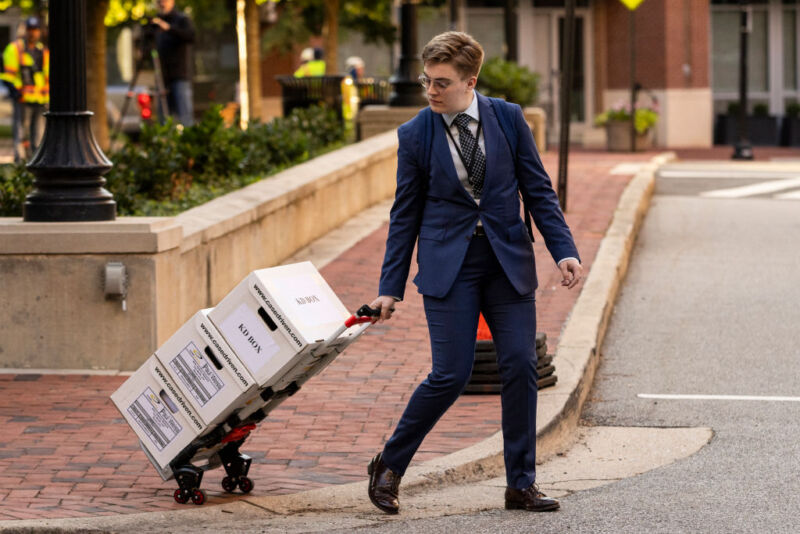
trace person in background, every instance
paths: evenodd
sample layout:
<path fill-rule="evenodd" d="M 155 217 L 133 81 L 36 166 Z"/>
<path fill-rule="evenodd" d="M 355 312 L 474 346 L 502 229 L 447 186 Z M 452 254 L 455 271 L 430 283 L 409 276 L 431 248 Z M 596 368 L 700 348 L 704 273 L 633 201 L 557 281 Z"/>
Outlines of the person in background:
<path fill-rule="evenodd" d="M 362 58 L 356 56 L 352 56 L 347 58 L 345 65 L 346 73 L 355 81 L 359 80 L 359 79 L 364 77 L 365 64 Z"/>
<path fill-rule="evenodd" d="M 323 58 L 324 54 L 322 48 L 306 48 L 301 53 L 301 66 L 295 71 L 294 76 L 297 77 L 324 76 L 326 72 L 326 64 Z"/>
<path fill-rule="evenodd" d="M 41 23 L 37 17 L 30 17 L 25 21 L 24 38 L 19 38 L 8 44 L 3 53 L 3 72 L 0 77 L 7 88 L 13 104 L 12 132 L 14 147 L 14 162 L 21 162 L 32 156 L 39 144 L 43 133 L 43 114 L 49 102 L 49 50 L 41 41 Z"/>
<path fill-rule="evenodd" d="M 185 126 L 190 126 L 194 123 L 193 100 L 193 94 L 191 82 L 192 72 L 192 44 L 195 38 L 195 30 L 191 21 L 188 16 L 175 7 L 175 0 L 158 0 L 159 16 L 152 19 L 152 23 L 158 26 L 158 30 L 156 37 L 156 47 L 160 58 L 164 85 L 167 92 L 167 104 L 171 115 L 176 116 L 179 122 Z"/>
<path fill-rule="evenodd" d="M 363 77 L 364 69 L 364 62 L 360 57 L 352 56 L 346 59 L 345 66 L 346 75 L 341 84 L 341 88 L 343 100 L 343 117 L 347 120 L 352 120 L 356 117 L 359 106 L 359 93 L 357 83 L 359 79 Z"/>

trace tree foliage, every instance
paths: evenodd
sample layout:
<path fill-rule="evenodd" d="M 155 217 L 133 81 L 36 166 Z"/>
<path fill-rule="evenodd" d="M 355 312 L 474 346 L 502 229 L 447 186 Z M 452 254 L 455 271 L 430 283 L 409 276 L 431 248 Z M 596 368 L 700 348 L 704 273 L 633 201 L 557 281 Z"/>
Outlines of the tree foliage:
<path fill-rule="evenodd" d="M 47 8 L 47 0 L 0 0 L 0 11 L 4 11 L 11 7 L 18 7 L 22 9 L 23 14 L 39 14 Z"/>
<path fill-rule="evenodd" d="M 176 7 L 191 15 L 196 26 L 202 29 L 219 31 L 227 22 L 232 21 L 232 15 L 226 2 L 218 0 L 176 0 Z M 131 21 L 135 22 L 151 17 L 157 16 L 157 9 L 153 2 L 146 0 L 110 0 L 109 7 L 105 21 L 106 26 L 114 26 Z M 258 4 L 269 0 L 257 0 Z"/>
<path fill-rule="evenodd" d="M 311 35 L 322 35 L 324 23 L 325 0 L 269 0 L 275 2 L 280 14 L 277 21 L 264 35 L 263 42 L 265 50 L 286 53 L 292 52 L 297 45 L 306 43 Z M 396 38 L 396 27 L 392 24 L 391 15 L 393 0 L 341 0 L 339 10 L 339 24 L 341 28 L 358 32 L 364 36 L 365 42 L 392 44 Z"/>

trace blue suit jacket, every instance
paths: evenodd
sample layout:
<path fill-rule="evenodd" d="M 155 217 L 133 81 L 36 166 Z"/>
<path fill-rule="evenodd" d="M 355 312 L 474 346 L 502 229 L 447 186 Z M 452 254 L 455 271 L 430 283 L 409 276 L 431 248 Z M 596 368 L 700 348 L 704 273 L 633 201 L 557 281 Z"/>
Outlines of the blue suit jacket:
<path fill-rule="evenodd" d="M 491 245 L 508 279 L 520 294 L 529 293 L 538 286 L 532 244 L 521 216 L 518 189 L 523 194 L 534 221 L 555 261 L 568 257 L 579 257 L 570 231 L 566 224 L 550 180 L 542 165 L 530 130 L 518 105 L 501 103 L 512 108 L 513 126 L 518 138 L 515 166 L 511 150 L 494 111 L 487 98 L 476 92 L 486 148 L 486 172 L 480 204 L 476 203 L 460 182 L 451 156 L 443 120 L 435 113 L 431 122 L 421 119 L 425 110 L 399 128 L 397 183 L 378 294 L 403 298 L 414 246 L 418 239 L 417 260 L 420 267 L 414 281 L 421 294 L 442 298 L 448 293 L 461 267 L 475 227 L 481 220 Z M 429 163 L 420 162 L 421 139 L 432 139 Z M 432 122 L 432 136 L 422 130 Z"/>

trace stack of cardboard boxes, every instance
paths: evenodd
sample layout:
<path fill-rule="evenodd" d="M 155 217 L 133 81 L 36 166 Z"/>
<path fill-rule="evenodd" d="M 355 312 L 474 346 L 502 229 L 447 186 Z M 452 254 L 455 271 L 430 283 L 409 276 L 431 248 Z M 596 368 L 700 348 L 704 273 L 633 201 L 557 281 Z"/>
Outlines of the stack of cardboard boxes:
<path fill-rule="evenodd" d="M 245 480 L 250 459 L 238 453 L 238 447 L 255 424 L 322 369 L 364 332 L 371 322 L 364 322 L 353 328 L 343 329 L 351 315 L 311 263 L 306 262 L 253 271 L 213 309 L 199 311 L 148 359 L 110 398 L 139 438 L 142 449 L 164 480 L 175 477 L 180 485 L 174 496 L 179 503 L 190 499 L 201 505 L 206 496 L 199 490 L 202 471 L 222 464 L 229 473 L 222 485 L 228 492 L 238 484 L 244 492 L 252 488 L 252 481 Z M 230 464 L 239 465 L 239 470 L 231 469 Z"/>

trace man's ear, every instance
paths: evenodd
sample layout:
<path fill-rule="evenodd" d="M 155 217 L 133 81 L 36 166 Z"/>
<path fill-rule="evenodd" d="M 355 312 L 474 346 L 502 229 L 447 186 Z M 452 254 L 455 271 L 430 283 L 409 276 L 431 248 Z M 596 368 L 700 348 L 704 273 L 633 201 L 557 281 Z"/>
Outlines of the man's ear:
<path fill-rule="evenodd" d="M 477 82 L 477 77 L 475 76 L 471 76 L 468 81 L 467 87 L 470 91 L 471 90 L 475 89 Z"/>

